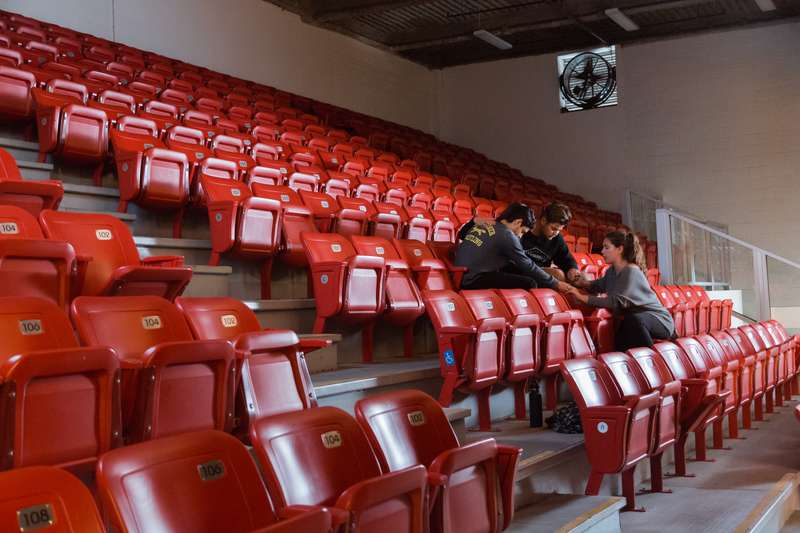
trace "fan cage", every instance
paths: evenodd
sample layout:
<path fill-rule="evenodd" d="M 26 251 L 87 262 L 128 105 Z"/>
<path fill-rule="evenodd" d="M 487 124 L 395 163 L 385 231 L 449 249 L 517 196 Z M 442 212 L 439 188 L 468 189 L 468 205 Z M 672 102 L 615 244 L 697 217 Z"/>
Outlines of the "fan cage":
<path fill-rule="evenodd" d="M 616 55 L 616 46 L 611 46 L 598 48 L 570 53 L 557 56 L 557 86 L 560 109 L 562 113 L 564 113 L 609 107 L 618 105 L 618 83 L 615 87 L 610 96 L 605 102 L 593 108 L 586 109 L 571 102 L 562 94 L 559 80 L 569 62 L 575 57 L 581 54 L 589 52 L 597 54 L 603 57 L 611 66 L 616 68 L 617 64 Z"/>

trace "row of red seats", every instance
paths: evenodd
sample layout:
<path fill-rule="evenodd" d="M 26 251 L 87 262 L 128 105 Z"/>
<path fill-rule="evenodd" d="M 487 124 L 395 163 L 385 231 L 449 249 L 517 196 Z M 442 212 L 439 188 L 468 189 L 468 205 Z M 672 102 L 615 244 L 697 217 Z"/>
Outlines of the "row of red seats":
<path fill-rule="evenodd" d="M 317 407 L 301 351 L 305 348 L 291 331 L 261 330 L 253 313 L 240 302 L 226 298 L 178 299 L 177 306 L 157 297 L 79 298 L 72 303 L 72 316 L 83 347 L 78 346 L 66 315 L 52 304 L 36 298 L 8 298 L 2 303 L 4 331 L 2 377 L 3 394 L 15 397 L 15 408 L 3 415 L 4 468 L 19 468 L 48 464 L 81 472 L 97 463 L 100 498 L 106 506 L 116 494 L 109 473 L 122 477 L 132 469 L 170 478 L 170 488 L 180 477 L 170 462 L 185 463 L 186 456 L 203 455 L 202 465 L 231 459 L 232 452 L 209 457 L 209 452 L 176 450 L 171 443 L 201 443 L 203 437 L 168 437 L 205 429 L 234 431 L 237 418 L 246 421 L 240 432 L 249 435 L 263 466 L 272 501 L 279 513 L 293 505 L 334 505 L 333 520 L 338 525 L 403 494 L 416 493 L 410 519 L 421 521 L 439 497 L 454 510 L 430 519 L 460 522 L 461 503 L 447 500 L 448 489 L 459 490 L 464 478 L 498 478 L 502 484 L 504 525 L 511 521 L 515 469 L 520 450 L 496 445 L 492 439 L 460 448 L 445 415 L 432 399 L 414 390 L 361 400 L 356 410 L 374 447 L 353 419 L 338 409 Z M 482 484 L 467 483 L 485 505 L 469 510 L 490 531 L 499 511 L 495 491 Z M 111 522 L 121 529 L 130 520 L 119 504 L 108 507 Z M 113 448 L 158 438 L 158 443 Z M 408 438 L 402 453 L 396 447 L 398 438 Z M 375 530 L 368 519 L 362 516 L 364 531 Z M 197 475 L 197 463 L 184 467 Z M 166 495 L 157 505 L 167 505 L 171 500 Z M 432 470 L 427 477 L 421 463 Z M 246 406 L 243 411 L 234 411 L 234 406 Z M 198 530 L 215 530 L 206 524 Z M 141 461 L 155 461 L 149 468 Z"/>
<path fill-rule="evenodd" d="M 676 335 L 681 336 L 687 336 L 730 328 L 733 314 L 733 301 L 728 299 L 720 300 L 711 300 L 706 291 L 702 287 L 683 285 L 685 286 L 656 286 L 652 288 L 662 304 L 671 314 L 675 323 Z"/>
<path fill-rule="evenodd" d="M 796 356 L 797 343 L 776 320 L 727 330 L 680 338 L 674 342 L 659 342 L 652 348 L 635 348 L 626 353 L 612 352 L 600 355 L 598 359 L 587 358 L 562 361 L 561 370 L 580 409 L 587 450 L 592 470 L 586 489 L 586 494 L 597 494 L 604 474 L 622 473 L 624 494 L 627 500 L 626 510 L 635 510 L 634 470 L 637 463 L 650 457 L 652 492 L 664 492 L 660 457 L 671 444 L 675 450 L 676 475 L 686 476 L 685 445 L 689 435 L 694 432 L 697 460 L 706 460 L 705 429 L 713 426 L 713 448 L 723 448 L 722 424 L 727 416 L 731 438 L 738 437 L 738 411 L 742 411 L 743 427 L 750 428 L 750 405 L 755 403 L 755 417 L 762 420 L 761 398 L 767 396 L 768 412 L 771 412 L 770 391 L 774 391 L 778 404 L 797 390 L 798 367 Z"/>

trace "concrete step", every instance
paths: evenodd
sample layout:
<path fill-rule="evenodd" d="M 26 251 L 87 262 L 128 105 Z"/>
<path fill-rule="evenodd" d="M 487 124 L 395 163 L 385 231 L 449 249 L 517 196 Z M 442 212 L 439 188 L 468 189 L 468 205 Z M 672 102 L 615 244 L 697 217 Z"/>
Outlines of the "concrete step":
<path fill-rule="evenodd" d="M 182 295 L 189 296 L 197 296 L 208 297 L 227 296 L 229 291 L 228 281 L 232 271 L 230 267 L 224 266 L 192 265 L 193 272 L 191 281 Z"/>
<path fill-rule="evenodd" d="M 322 339 L 332 341 L 328 347 L 316 350 L 305 354 L 306 361 L 309 371 L 313 374 L 323 372 L 333 371 L 338 369 L 338 348 L 342 338 L 340 334 L 330 333 L 324 334 L 298 334 L 299 339 Z"/>
<path fill-rule="evenodd" d="M 600 496 L 591 496 L 567 494 L 547 494 L 536 502 L 516 510 L 513 521 L 506 532 L 511 533 L 536 532 L 581 533 L 585 532 L 600 533 L 616 533 L 621 531 L 619 513 L 625 502 L 623 498 Z"/>
<path fill-rule="evenodd" d="M 64 183 L 64 197 L 59 208 L 60 210 L 69 211 L 105 211 L 116 212 L 119 198 L 119 189 L 108 187 L 97 187 L 89 185 L 80 185 L 72 183 Z"/>
<path fill-rule="evenodd" d="M 740 532 L 771 533 L 795 533 L 800 531 L 800 495 L 798 491 L 798 483 L 800 479 L 800 473 L 792 472 L 785 475 L 777 482 L 739 525 L 735 531 Z"/>
<path fill-rule="evenodd" d="M 36 161 L 18 160 L 17 163 L 21 174 L 25 179 L 34 180 L 50 180 L 54 170 L 52 163 L 40 163 Z"/>
<path fill-rule="evenodd" d="M 30 162 L 34 162 L 38 160 L 38 154 L 39 146 L 38 142 L 34 142 L 26 141 L 20 138 L 0 137 L 0 148 L 1 148 L 9 152 L 18 162 L 23 161 Z"/>
<path fill-rule="evenodd" d="M 140 254 L 143 257 L 163 255 L 179 255 L 184 257 L 186 264 L 201 265 L 207 265 L 211 247 L 210 241 L 193 239 L 177 239 L 158 237 L 141 236 L 137 235 L 134 239 Z"/>

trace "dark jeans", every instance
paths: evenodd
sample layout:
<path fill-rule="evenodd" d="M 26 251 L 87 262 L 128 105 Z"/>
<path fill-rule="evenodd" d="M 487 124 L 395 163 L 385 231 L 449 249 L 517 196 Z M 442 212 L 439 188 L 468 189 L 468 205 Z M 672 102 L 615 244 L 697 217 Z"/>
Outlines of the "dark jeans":
<path fill-rule="evenodd" d="M 529 290 L 537 287 L 536 281 L 530 277 L 523 275 L 506 272 L 488 272 L 480 274 L 469 283 L 462 283 L 461 288 L 466 290 L 487 289 L 515 289 L 517 288 Z"/>
<path fill-rule="evenodd" d="M 625 352 L 629 349 L 637 347 L 652 347 L 655 340 L 669 340 L 672 336 L 668 329 L 650 313 L 645 312 L 626 314 L 615 334 L 615 347 L 617 351 Z"/>

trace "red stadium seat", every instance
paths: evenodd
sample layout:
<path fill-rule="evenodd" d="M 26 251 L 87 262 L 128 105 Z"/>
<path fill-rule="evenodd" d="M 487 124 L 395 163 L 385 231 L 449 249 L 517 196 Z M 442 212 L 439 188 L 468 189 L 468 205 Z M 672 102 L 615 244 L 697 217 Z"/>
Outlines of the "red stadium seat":
<path fill-rule="evenodd" d="M 756 357 L 752 355 L 746 356 L 737 343 L 726 331 L 714 331 L 710 334 L 721 346 L 728 364 L 735 361 L 740 365 L 735 377 L 735 396 L 742 415 L 742 426 L 746 429 L 751 429 L 751 415 L 750 406 L 753 400 L 753 376 Z M 738 438 L 738 421 L 735 417 L 729 416 L 729 434 L 731 438 Z"/>
<path fill-rule="evenodd" d="M 425 243 L 416 240 L 400 239 L 394 239 L 393 244 L 400 255 L 410 266 L 420 290 L 451 290 L 456 289 L 460 286 L 461 280 L 466 269 L 462 267 L 449 268 L 445 261 L 439 259 Z"/>
<path fill-rule="evenodd" d="M 358 533 L 397 531 L 420 533 L 424 532 L 426 473 L 425 468 L 420 465 L 389 473 L 383 473 L 367 438 L 357 422 L 345 412 L 333 407 L 320 408 L 284 414 L 262 419 L 252 427 L 251 438 L 265 478 L 269 493 L 279 514 L 292 505 L 324 505 L 331 510 L 335 531 L 348 523 L 347 531 Z"/>
<path fill-rule="evenodd" d="M 66 241 L 72 245 L 80 261 L 88 261 L 81 295 L 129 295 L 152 294 L 162 296 L 171 300 L 180 295 L 191 280 L 191 268 L 183 266 L 183 256 L 155 256 L 141 259 L 127 225 L 112 215 L 52 211 L 47 209 L 40 214 L 40 221 L 45 235 L 52 240 Z"/>
<path fill-rule="evenodd" d="M 248 187 L 239 181 L 202 175 L 200 179 L 208 213 L 212 250 L 209 264 L 218 265 L 222 253 L 233 253 L 238 256 L 262 261 L 261 275 L 262 293 L 270 294 L 272 263 L 273 257 L 277 254 L 280 243 L 281 220 L 282 208 L 277 200 L 254 197 Z"/>
<path fill-rule="evenodd" d="M 382 317 L 387 323 L 404 328 L 404 355 L 410 358 L 413 354 L 413 327 L 415 322 L 425 311 L 424 302 L 415 282 L 413 281 L 409 265 L 392 245 L 390 241 L 381 237 L 355 235 L 350 238 L 357 254 L 383 258 L 386 266 L 385 289 L 385 311 Z M 371 323 L 364 327 L 373 327 Z"/>
<path fill-rule="evenodd" d="M 688 298 L 684 291 L 680 286 L 671 285 L 664 287 L 671 292 L 673 300 L 677 304 L 682 304 L 684 308 L 683 318 L 684 322 L 682 330 L 684 336 L 692 336 L 697 334 L 697 304 L 696 300 Z M 676 330 L 678 329 L 676 325 Z"/>
<path fill-rule="evenodd" d="M 23 180 L 14 157 L 8 152 L 0 148 L 0 204 L 7 205 L 14 205 L 24 209 L 36 217 L 42 209 L 57 209 L 63 196 L 63 187 L 60 181 L 56 180 L 39 181 Z"/>
<path fill-rule="evenodd" d="M 95 183 L 99 183 L 108 149 L 108 118 L 103 110 L 87 107 L 88 92 L 87 86 L 60 79 L 56 79 L 49 82 L 46 90 L 32 89 L 33 96 L 36 103 L 36 110 L 39 145 L 39 160 L 43 162 L 48 152 L 59 158 L 70 161 L 96 163 L 93 178 Z"/>
<path fill-rule="evenodd" d="M 231 436 L 214 430 L 187 434 L 129 446 L 106 454 L 99 463 L 97 471 L 99 499 L 113 529 L 130 533 L 142 533 L 158 530 L 167 530 L 177 533 L 226 531 L 236 533 L 292 531 L 296 532 L 325 533 L 329 531 L 330 518 L 324 509 L 305 509 L 295 511 L 297 518 L 279 522 L 256 466 L 244 445 Z"/>
<path fill-rule="evenodd" d="M 700 334 L 695 337 L 696 341 L 704 348 L 710 366 L 717 366 L 723 368 L 723 375 L 721 381 L 721 391 L 731 391 L 726 398 L 722 414 L 729 420 L 729 433 L 734 439 L 738 428 L 738 409 L 741 402 L 740 393 L 740 361 L 729 359 L 722 344 L 714 337 L 708 334 Z M 720 448 L 724 446 L 722 433 L 724 420 L 721 416 L 714 424 L 713 429 L 714 448 Z M 688 351 L 685 345 L 683 350 Z M 681 338 L 677 342 L 681 344 Z"/>
<path fill-rule="evenodd" d="M 304 232 L 302 238 L 309 266 L 309 275 L 312 281 L 316 303 L 316 316 L 313 329 L 314 333 L 324 333 L 327 319 L 335 317 L 341 321 L 360 323 L 373 321 L 384 311 L 384 260 L 378 257 L 359 255 L 348 240 L 342 235 Z M 362 334 L 363 357 L 371 360 L 372 339 L 370 334 L 371 328 L 366 328 Z"/>
<path fill-rule="evenodd" d="M 494 439 L 487 439 L 461 446 L 442 409 L 433 398 L 420 391 L 402 390 L 373 396 L 357 401 L 354 414 L 370 441 L 384 472 L 393 472 L 421 464 L 429 470 L 428 506 L 431 531 L 501 531 L 507 528 L 513 518 L 514 506 L 513 497 L 517 463 L 521 452 L 517 447 L 497 444 Z M 499 485 L 500 499 L 496 489 Z"/>
<path fill-rule="evenodd" d="M 670 313 L 672 315 L 675 326 L 675 334 L 680 337 L 685 335 L 685 328 L 686 322 L 684 318 L 686 311 L 686 305 L 683 303 L 675 300 L 670 289 L 664 286 L 653 286 L 653 290 L 661 303 Z"/>
<path fill-rule="evenodd" d="M 705 428 L 721 417 L 721 410 L 726 401 L 726 393 L 720 390 L 722 371 L 721 367 L 709 367 L 707 361 L 702 355 L 702 348 L 697 345 L 700 350 L 688 354 L 677 344 L 670 342 L 660 342 L 655 344 L 654 348 L 672 375 L 672 379 L 680 380 L 683 386 L 687 387 L 687 392 L 682 401 L 682 423 L 686 428 L 682 441 L 675 449 L 683 454 L 683 446 L 690 430 L 695 433 L 696 460 L 706 460 Z M 685 463 L 682 455 L 681 460 Z"/>
<path fill-rule="evenodd" d="M 78 278 L 78 270 L 74 248 L 66 242 L 46 240 L 36 219 L 26 211 L 13 205 L 0 205 L 0 273 L 4 280 L 0 287 L 1 296 L 32 296 L 49 300 L 65 309 L 75 292 L 80 290 L 83 280 Z"/>
<path fill-rule="evenodd" d="M 622 397 L 635 397 L 657 391 L 660 397 L 657 412 L 657 418 L 653 426 L 653 439 L 650 454 L 651 478 L 651 492 L 672 492 L 663 488 L 662 457 L 667 448 L 675 443 L 680 433 L 680 406 L 681 386 L 680 382 L 675 380 L 661 384 L 657 389 L 650 385 L 641 368 L 630 355 L 618 352 L 610 352 L 600 355 L 600 359 L 607 369 L 612 377 L 618 393 Z"/>
<path fill-rule="evenodd" d="M 80 480 L 62 469 L 49 467 L 28 467 L 0 473 L 0 531 L 35 531 L 45 529 L 49 533 L 105 533 L 103 522 L 95 504 L 92 494 Z"/>
<path fill-rule="evenodd" d="M 0 298 L 0 330 L 3 340 L 0 356 L 0 378 L 3 383 L 3 397 L 13 399 L 0 414 L 0 421 L 4 430 L 4 452 L 0 460 L 0 468 L 5 469 L 37 465 L 63 466 L 84 474 L 102 453 L 121 444 L 121 428 L 118 414 L 119 388 L 116 380 L 120 364 L 114 352 L 108 347 L 80 348 L 64 311 L 51 302 L 37 298 Z"/>
<path fill-rule="evenodd" d="M 758 354 L 757 361 L 762 362 L 763 388 L 765 403 L 765 413 L 772 413 L 774 409 L 774 393 L 776 385 L 775 374 L 776 360 L 779 349 L 767 345 L 764 340 L 753 326 L 745 324 L 738 328 L 744 335 Z"/>
<path fill-rule="evenodd" d="M 558 371 L 561 361 L 572 358 L 583 357 L 591 357 L 595 355 L 594 345 L 584 325 L 583 317 L 580 311 L 570 309 L 563 297 L 551 289 L 531 289 L 533 307 L 530 311 L 538 315 L 542 321 L 542 353 L 545 358 L 543 362 L 542 373 L 546 378 L 547 408 L 551 410 L 555 408 L 557 401 L 557 380 L 559 375 Z"/>
<path fill-rule="evenodd" d="M 767 352 L 753 345 L 748 337 L 744 332 L 737 328 L 732 328 L 724 331 L 731 337 L 738 348 L 745 358 L 745 361 L 752 361 L 752 371 L 751 375 L 752 391 L 752 399 L 754 407 L 754 420 L 759 421 L 763 420 L 763 410 L 764 404 L 763 400 L 765 391 L 766 383 L 765 373 Z"/>
<path fill-rule="evenodd" d="M 282 235 L 281 251 L 279 258 L 290 266 L 299 267 L 304 267 L 308 265 L 308 261 L 306 257 L 301 236 L 303 232 L 313 232 L 317 231 L 311 211 L 303 205 L 298 194 L 287 186 L 281 186 L 265 185 L 257 182 L 250 185 L 255 197 L 274 199 L 280 201 L 282 210 L 282 219 L 281 223 Z M 262 298 L 268 299 L 270 295 L 262 293 Z"/>
<path fill-rule="evenodd" d="M 516 419 L 526 420 L 525 394 L 529 378 L 536 372 L 539 361 L 540 321 L 539 316 L 528 310 L 530 294 L 525 291 L 512 289 L 495 291 L 477 290 L 469 290 L 461 291 L 461 295 L 467 303 L 476 321 L 480 321 L 487 318 L 502 318 L 506 323 L 505 343 L 503 352 L 504 356 L 499 362 L 499 376 L 514 386 L 515 412 Z"/>
<path fill-rule="evenodd" d="M 331 341 L 314 339 L 299 340 L 295 334 L 288 330 L 262 329 L 254 312 L 239 300 L 225 297 L 207 298 L 189 298 L 184 297 L 176 299 L 176 304 L 183 313 L 195 339 L 228 339 L 242 355 L 241 386 L 237 386 L 237 417 L 242 418 L 241 426 L 245 428 L 254 420 L 267 416 L 313 407 L 318 404 L 305 359 L 305 353 L 328 346 Z"/>
<path fill-rule="evenodd" d="M 763 347 L 767 350 L 768 357 L 767 362 L 767 378 L 768 391 L 772 392 L 767 397 L 767 412 L 771 412 L 770 408 L 772 405 L 781 407 L 783 404 L 783 393 L 782 388 L 785 381 L 785 376 L 782 371 L 785 366 L 785 353 L 781 341 L 772 337 L 767 329 L 762 323 L 757 322 L 744 327 L 749 327 L 754 330 Z"/>
<path fill-rule="evenodd" d="M 629 396 L 624 396 L 617 390 L 607 369 L 595 359 L 586 358 L 563 361 L 561 365 L 563 375 L 580 410 L 586 450 L 592 470 L 585 491 L 587 495 L 597 495 L 605 474 L 622 473 L 623 493 L 627 502 L 623 510 L 640 510 L 635 507 L 635 491 L 634 474 L 636 464 L 650 455 L 653 444 L 651 426 L 656 419 L 660 396 L 658 392 Z"/>
<path fill-rule="evenodd" d="M 30 123 L 35 114 L 34 99 L 32 89 L 37 87 L 37 79 L 33 73 L 17 68 L 20 61 L 15 61 L 13 65 L 3 62 L 3 49 L 0 47 L 0 118 L 12 122 L 20 122 L 24 121 Z M 31 129 L 29 125 L 25 137 L 31 138 Z"/>
<path fill-rule="evenodd" d="M 194 340 L 185 319 L 175 305 L 162 298 L 151 296 L 129 296 L 125 297 L 78 297 L 72 304 L 72 318 L 82 344 L 89 346 L 108 346 L 114 349 L 123 364 L 122 387 L 122 412 L 127 441 L 134 442 L 205 429 L 229 430 L 233 422 L 234 362 L 235 354 L 232 345 L 223 340 Z"/>
<path fill-rule="evenodd" d="M 464 389 L 467 393 L 477 393 L 479 425 L 480 431 L 488 431 L 491 427 L 490 399 L 491 387 L 499 381 L 502 370 L 504 353 L 503 348 L 506 323 L 505 318 L 488 318 L 475 320 L 466 301 L 458 294 L 450 290 L 423 290 L 422 294 L 428 316 L 436 332 L 440 359 L 440 370 L 444 381 L 440 392 L 439 401 L 443 406 L 450 406 L 455 390 Z"/>

